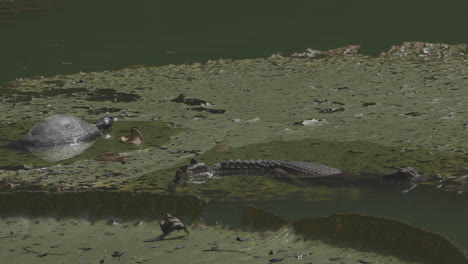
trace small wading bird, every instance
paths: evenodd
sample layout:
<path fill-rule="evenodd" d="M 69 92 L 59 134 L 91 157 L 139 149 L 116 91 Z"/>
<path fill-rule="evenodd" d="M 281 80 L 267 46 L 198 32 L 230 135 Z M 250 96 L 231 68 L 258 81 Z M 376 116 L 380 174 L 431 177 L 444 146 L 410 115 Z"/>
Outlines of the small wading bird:
<path fill-rule="evenodd" d="M 166 236 L 175 231 L 184 230 L 189 236 L 189 232 L 187 228 L 181 220 L 175 217 L 168 213 L 166 213 L 166 217 L 164 220 L 160 220 L 160 224 L 161 230 L 164 233 L 158 238 L 162 239 Z"/>

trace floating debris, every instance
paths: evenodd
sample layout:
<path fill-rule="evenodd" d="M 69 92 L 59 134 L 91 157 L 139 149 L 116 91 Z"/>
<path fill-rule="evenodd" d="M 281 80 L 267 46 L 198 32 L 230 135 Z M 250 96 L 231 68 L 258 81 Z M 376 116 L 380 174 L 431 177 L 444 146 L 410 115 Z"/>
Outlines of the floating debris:
<path fill-rule="evenodd" d="M 93 249 L 91 247 L 87 247 L 85 248 L 77 248 L 82 250 L 84 251 L 88 251 Z"/>
<path fill-rule="evenodd" d="M 123 251 L 114 251 L 111 256 L 114 257 L 118 257 L 120 261 L 120 257 L 124 255 L 126 253 Z"/>
<path fill-rule="evenodd" d="M 40 252 L 34 251 L 30 249 L 30 246 L 29 246 L 21 248 L 25 251 L 25 252 L 30 253 L 36 254 L 36 257 L 44 257 L 50 255 L 54 255 L 58 256 L 70 254 L 72 252 L 62 253 L 56 253 Z"/>
<path fill-rule="evenodd" d="M 410 116 L 414 117 L 422 115 L 424 113 L 418 112 L 410 112 L 408 113 L 407 113 L 402 114 L 406 116 Z"/>
<path fill-rule="evenodd" d="M 372 264 L 374 263 L 369 261 L 363 260 L 356 260 L 356 262 L 363 264 Z"/>
<path fill-rule="evenodd" d="M 118 156 L 120 155 L 114 152 L 103 152 L 105 153 L 98 154 L 96 158 L 96 160 L 106 162 L 119 162 L 123 164 L 124 164 L 128 161 L 128 157 L 124 156 Z"/>
<path fill-rule="evenodd" d="M 258 117 L 256 117 L 251 119 L 250 119 L 245 122 L 248 123 L 256 123 L 262 120 Z"/>
<path fill-rule="evenodd" d="M 192 119 L 193 120 L 205 119 L 209 117 L 208 116 L 201 114 L 197 114 L 193 116 Z"/>
<path fill-rule="evenodd" d="M 202 107 L 196 107 L 192 108 L 188 108 L 187 110 L 202 111 L 211 113 L 216 114 L 223 114 L 227 111 L 226 110 L 220 109 L 213 109 Z"/>
<path fill-rule="evenodd" d="M 338 90 L 337 91 L 343 90 L 350 89 L 350 88 L 346 86 L 342 86 L 342 87 L 331 88 L 334 90 Z"/>
<path fill-rule="evenodd" d="M 180 94 L 175 98 L 170 100 L 171 102 L 182 103 L 188 105 L 203 105 L 207 106 L 210 105 L 214 105 L 210 102 L 205 100 L 194 98 L 189 98 L 184 95 L 185 94 Z"/>
<path fill-rule="evenodd" d="M 341 102 L 335 101 L 332 102 L 333 104 L 344 105 L 346 104 Z"/>
<path fill-rule="evenodd" d="M 272 263 L 280 262 L 284 260 L 284 258 L 272 258 L 274 259 L 270 259 L 269 262 Z"/>
<path fill-rule="evenodd" d="M 338 109 L 333 108 L 329 108 L 321 109 L 318 110 L 318 113 L 330 113 L 341 112 L 345 110 L 345 109 L 341 107 L 342 108 L 336 108 Z"/>
<path fill-rule="evenodd" d="M 219 247 L 218 246 L 214 246 L 209 249 L 202 250 L 203 252 L 218 251 L 219 251 Z"/>
<path fill-rule="evenodd" d="M 243 251 L 236 250 L 224 249 L 220 249 L 219 246 L 214 246 L 209 249 L 201 250 L 204 252 L 229 252 L 242 253 L 246 253 Z"/>
<path fill-rule="evenodd" d="M 314 98 L 313 103 L 317 104 L 328 103 L 328 100 L 327 99 L 323 100 L 315 99 Z"/>
<path fill-rule="evenodd" d="M 292 123 L 295 125 L 310 126 L 316 126 L 321 125 L 329 122 L 324 119 L 308 119 L 310 120 L 305 120 Z"/>
<path fill-rule="evenodd" d="M 323 55 L 323 52 L 319 50 L 315 50 L 310 48 L 307 48 L 305 52 L 301 53 L 295 53 L 291 54 L 291 57 L 304 58 L 312 58 L 317 57 Z"/>

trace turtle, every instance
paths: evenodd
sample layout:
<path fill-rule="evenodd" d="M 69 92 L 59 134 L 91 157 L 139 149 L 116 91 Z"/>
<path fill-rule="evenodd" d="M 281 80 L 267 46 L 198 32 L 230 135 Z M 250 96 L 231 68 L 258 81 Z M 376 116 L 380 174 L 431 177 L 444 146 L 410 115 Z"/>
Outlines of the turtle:
<path fill-rule="evenodd" d="M 105 116 L 98 120 L 95 124 L 91 124 L 77 117 L 65 114 L 55 114 L 44 119 L 36 124 L 27 134 L 23 139 L 22 142 L 26 147 L 30 146 L 35 147 L 49 147 L 67 144 L 76 144 L 88 142 L 95 140 L 98 136 L 102 135 L 102 131 L 113 126 L 114 118 L 110 116 Z"/>

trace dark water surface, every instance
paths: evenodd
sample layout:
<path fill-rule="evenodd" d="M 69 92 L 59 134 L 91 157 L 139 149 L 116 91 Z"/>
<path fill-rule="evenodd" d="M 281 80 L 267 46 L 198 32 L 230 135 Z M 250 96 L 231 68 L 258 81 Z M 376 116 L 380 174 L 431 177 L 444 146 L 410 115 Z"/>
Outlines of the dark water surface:
<path fill-rule="evenodd" d="M 2 71 L 0 78 L 0 86 L 19 77 L 64 74 L 82 71 L 96 71 L 117 69 L 140 64 L 154 65 L 175 64 L 190 62 L 204 62 L 210 59 L 225 58 L 251 58 L 264 57 L 279 52 L 286 54 L 302 51 L 308 48 L 326 50 L 350 44 L 362 45 L 362 53 L 377 54 L 393 45 L 408 41 L 440 42 L 450 44 L 468 43 L 467 25 L 468 1 L 458 0 L 373 1 L 365 0 L 354 2 L 334 0 L 254 1 L 170 1 L 74 0 L 62 1 L 44 0 L 38 1 L 0 1 L 0 67 Z"/>
<path fill-rule="evenodd" d="M 465 227 L 468 220 L 468 210 L 466 206 L 467 201 L 466 197 L 462 197 L 438 191 L 428 186 L 420 186 L 405 195 L 395 188 L 388 190 L 381 189 L 366 197 L 359 199 L 351 199 L 344 197 L 326 201 L 311 201 L 291 200 L 260 202 L 222 202 L 210 201 L 206 210 L 206 219 L 209 224 L 219 221 L 235 228 L 239 226 L 239 221 L 243 206 L 251 204 L 291 220 L 307 217 L 327 216 L 337 213 L 361 213 L 375 216 L 379 216 L 402 220 L 409 223 L 444 235 L 464 249 L 468 250 L 468 231 Z"/>

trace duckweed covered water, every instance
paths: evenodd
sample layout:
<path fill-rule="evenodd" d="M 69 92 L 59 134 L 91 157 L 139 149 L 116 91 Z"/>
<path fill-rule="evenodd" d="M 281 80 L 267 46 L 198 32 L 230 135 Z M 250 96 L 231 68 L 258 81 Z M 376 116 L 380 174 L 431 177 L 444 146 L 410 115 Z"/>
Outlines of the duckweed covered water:
<path fill-rule="evenodd" d="M 333 261 L 371 263 L 422 263 L 405 261 L 390 255 L 357 250 L 350 248 L 333 246 L 318 240 L 305 240 L 299 235 L 295 235 L 292 229 L 287 227 L 274 232 L 268 231 L 260 233 L 235 230 L 228 230 L 219 226 L 210 227 L 202 225 L 194 225 L 189 228 L 190 234 L 186 235 L 182 232 L 172 234 L 162 241 L 157 239 L 161 233 L 158 222 L 152 221 L 141 221 L 125 222 L 99 220 L 91 222 L 83 219 L 65 218 L 56 219 L 50 218 L 23 218 L 8 218 L 0 220 L 0 259 L 10 262 L 61 263 L 67 262 L 106 263 L 126 263 L 130 262 L 139 263 L 151 262 L 178 263 L 186 262 L 195 263 L 231 263 L 235 262 L 260 263 L 278 262 L 285 263 L 327 263 Z"/>
<path fill-rule="evenodd" d="M 355 173 L 383 173 L 392 171 L 401 166 L 412 166 L 428 177 L 438 172 L 446 176 L 459 176 L 465 173 L 467 143 L 465 139 L 467 129 L 465 108 L 466 66 L 460 54 L 466 51 L 466 46 L 449 46 L 409 42 L 381 57 L 371 58 L 360 55 L 343 55 L 348 48 L 331 51 L 317 59 L 283 58 L 278 56 L 265 59 L 234 61 L 211 61 L 207 64 L 175 65 L 160 67 L 139 67 L 112 72 L 86 73 L 32 80 L 24 79 L 10 84 L 9 88 L 29 100 L 14 100 L 13 92 L 3 94 L 0 115 L 3 126 L 14 129 L 15 137 L 20 138 L 36 121 L 55 113 L 69 113 L 92 121 L 108 111 L 128 122 L 152 123 L 159 121 L 169 124 L 168 137 L 161 146 L 153 129 L 143 130 L 144 137 L 155 137 L 156 144 L 141 149 L 114 141 L 99 140 L 110 144 L 99 150 L 128 155 L 128 163 L 103 162 L 91 157 L 31 170 L 18 169 L 16 159 L 12 159 L 5 169 L 0 171 L 3 188 L 10 190 L 38 188 L 42 190 L 144 190 L 156 193 L 196 194 L 218 203 L 216 220 L 230 215 L 228 204 L 219 200 L 235 200 L 263 202 L 271 207 L 292 215 L 308 211 L 319 214 L 330 211 L 367 211 L 386 216 L 409 219 L 413 223 L 442 232 L 466 247 L 463 230 L 465 221 L 457 222 L 452 219 L 466 219 L 464 208 L 453 206 L 467 198 L 454 196 L 437 196 L 441 191 L 434 186 L 420 186 L 406 195 L 400 192 L 409 186 L 391 185 L 341 185 L 335 186 L 304 184 L 257 177 L 218 179 L 199 186 L 170 186 L 176 169 L 194 157 L 209 163 L 226 158 L 257 158 L 300 160 L 322 163 Z M 112 96 L 91 103 L 83 89 L 107 89 L 113 87 L 112 94 L 135 95 L 131 101 L 112 100 Z M 223 111 L 222 113 L 200 112 L 188 105 L 172 102 L 180 94 L 212 103 L 201 107 Z M 39 93 L 49 88 L 55 93 L 45 96 L 25 93 Z M 412 204 L 414 195 L 424 190 L 423 195 Z M 176 136 L 174 128 L 184 128 Z M 434 55 L 424 54 L 425 47 Z M 430 219 L 439 219 L 433 226 Z M 69 88 L 73 96 L 66 95 Z M 8 138 L 2 145 L 10 144 Z M 432 202 L 439 197 L 440 203 Z"/>

